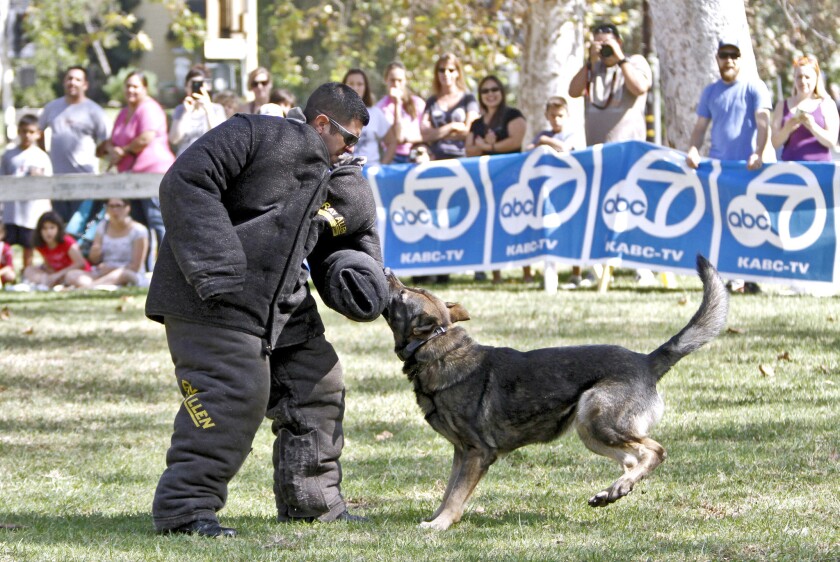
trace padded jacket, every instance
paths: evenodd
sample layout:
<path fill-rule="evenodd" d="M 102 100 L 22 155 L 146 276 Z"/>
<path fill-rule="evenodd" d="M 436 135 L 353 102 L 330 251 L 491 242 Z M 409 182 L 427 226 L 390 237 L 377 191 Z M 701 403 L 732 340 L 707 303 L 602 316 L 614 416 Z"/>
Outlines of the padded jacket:
<path fill-rule="evenodd" d="M 179 156 L 162 180 L 160 188 L 161 209 L 166 230 L 147 298 L 146 315 L 159 323 L 169 316 L 192 322 L 229 328 L 263 338 L 269 351 L 300 302 L 299 279 L 313 217 L 326 199 L 330 164 L 327 147 L 316 131 L 301 121 L 268 116 L 238 114 L 205 134 Z"/>
<path fill-rule="evenodd" d="M 382 267 L 381 243 L 376 227 L 376 206 L 371 186 L 362 174 L 361 166 L 352 164 L 335 167 L 329 180 L 327 198 L 311 223 L 307 246 L 309 268 L 302 268 L 295 300 L 300 299 L 301 303 L 285 327 L 275 347 L 284 347 L 298 344 L 324 333 L 324 327 L 307 281 L 311 274 L 316 286 L 325 286 L 329 257 L 338 251 L 351 250 L 370 256 Z"/>

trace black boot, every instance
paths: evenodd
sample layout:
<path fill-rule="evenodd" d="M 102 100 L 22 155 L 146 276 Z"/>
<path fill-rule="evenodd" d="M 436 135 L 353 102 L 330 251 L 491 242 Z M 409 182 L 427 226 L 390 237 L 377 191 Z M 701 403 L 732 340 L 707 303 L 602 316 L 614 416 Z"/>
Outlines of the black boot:
<path fill-rule="evenodd" d="M 160 531 L 164 534 L 187 534 L 191 535 L 195 534 L 201 536 L 214 538 L 219 537 L 235 537 L 238 532 L 234 529 L 221 526 L 217 520 L 199 519 L 183 525 L 177 528 Z"/>

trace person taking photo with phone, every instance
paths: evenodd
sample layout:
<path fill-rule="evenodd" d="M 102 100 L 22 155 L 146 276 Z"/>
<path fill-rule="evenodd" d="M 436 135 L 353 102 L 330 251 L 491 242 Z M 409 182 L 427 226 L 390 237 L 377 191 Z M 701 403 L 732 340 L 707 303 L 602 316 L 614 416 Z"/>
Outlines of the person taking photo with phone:
<path fill-rule="evenodd" d="M 206 70 L 203 66 L 197 65 L 189 70 L 185 78 L 185 99 L 173 110 L 172 125 L 169 132 L 169 142 L 175 150 L 176 157 L 183 153 L 192 143 L 205 133 L 225 120 L 227 116 L 223 106 L 211 100 L 212 89 Z"/>

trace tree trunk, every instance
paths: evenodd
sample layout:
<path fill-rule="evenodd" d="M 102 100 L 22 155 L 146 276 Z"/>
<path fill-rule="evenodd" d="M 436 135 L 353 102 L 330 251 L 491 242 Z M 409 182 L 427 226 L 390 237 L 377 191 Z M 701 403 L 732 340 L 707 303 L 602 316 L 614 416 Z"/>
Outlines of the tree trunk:
<path fill-rule="evenodd" d="M 16 133 L 15 113 L 13 100 L 12 83 L 14 76 L 8 55 L 10 38 L 7 33 L 10 28 L 9 21 L 11 16 L 9 0 L 0 0 L 0 132 L 4 146 Z"/>
<path fill-rule="evenodd" d="M 548 97 L 559 94 L 569 101 L 570 121 L 569 126 L 583 128 L 583 99 L 571 99 L 568 95 L 568 87 L 571 79 L 584 63 L 584 30 L 582 25 L 586 6 L 584 0 L 528 0 L 521 3 L 523 10 L 522 14 L 524 39 L 521 60 L 521 74 L 519 94 L 519 108 L 526 116 L 528 124 L 525 140 L 526 146 L 536 133 L 547 126 L 544 116 L 545 103 Z"/>
<path fill-rule="evenodd" d="M 654 33 L 655 49 L 659 57 L 661 89 L 664 106 L 665 133 L 664 144 L 684 151 L 689 148 L 690 136 L 696 120 L 696 110 L 703 88 L 720 77 L 716 59 L 717 45 L 721 35 L 733 35 L 738 38 L 741 45 L 741 65 L 740 78 L 753 77 L 757 74 L 754 53 L 752 47 L 743 0 L 649 0 Z"/>

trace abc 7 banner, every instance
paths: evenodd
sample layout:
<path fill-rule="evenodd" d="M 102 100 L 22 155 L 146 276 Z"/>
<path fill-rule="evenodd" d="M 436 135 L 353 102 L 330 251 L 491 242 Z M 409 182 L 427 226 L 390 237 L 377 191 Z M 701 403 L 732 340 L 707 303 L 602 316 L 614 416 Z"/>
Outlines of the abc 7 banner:
<path fill-rule="evenodd" d="M 377 198 L 386 264 L 399 273 L 434 273 L 524 263 L 546 258 L 569 263 L 616 260 L 622 263 L 693 273 L 695 255 L 701 252 L 717 264 L 721 272 L 748 278 L 835 283 L 836 256 L 835 185 L 840 184 L 837 166 L 796 163 L 767 164 L 760 172 L 748 172 L 743 163 L 711 161 L 696 170 L 686 167 L 683 153 L 640 142 L 601 145 L 562 156 L 544 148 L 521 154 L 433 162 L 418 166 L 402 165 L 378 167 L 367 172 Z"/>

